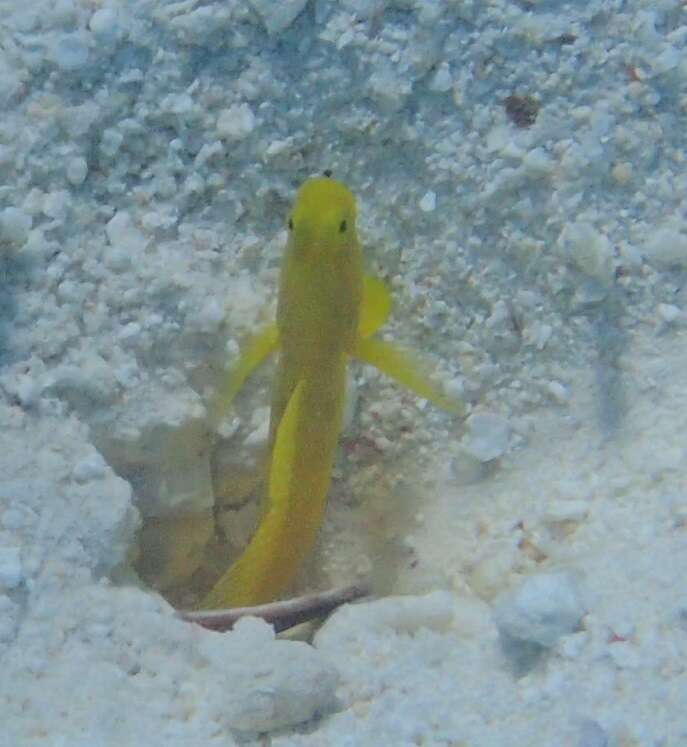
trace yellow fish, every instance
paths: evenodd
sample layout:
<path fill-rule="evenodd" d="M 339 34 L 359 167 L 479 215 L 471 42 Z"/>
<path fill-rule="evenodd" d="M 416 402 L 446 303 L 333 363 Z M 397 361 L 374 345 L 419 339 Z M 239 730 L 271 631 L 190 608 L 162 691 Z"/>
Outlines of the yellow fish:
<path fill-rule="evenodd" d="M 248 606 L 274 601 L 289 585 L 313 545 L 323 516 L 344 406 L 347 364 L 353 358 L 375 366 L 420 396 L 451 412 L 462 413 L 462 404 L 449 398 L 430 382 L 411 359 L 391 345 L 370 337 L 388 317 L 391 306 L 389 293 L 381 281 L 364 276 L 362 255 L 356 232 L 356 201 L 347 187 L 329 177 L 308 179 L 300 188 L 288 221 L 289 236 L 281 271 L 276 322 L 254 337 L 230 374 L 214 408 L 220 418 L 251 371 L 278 347 L 280 354 L 272 396 L 267 483 L 261 520 L 251 542 L 198 606 L 202 609 Z"/>

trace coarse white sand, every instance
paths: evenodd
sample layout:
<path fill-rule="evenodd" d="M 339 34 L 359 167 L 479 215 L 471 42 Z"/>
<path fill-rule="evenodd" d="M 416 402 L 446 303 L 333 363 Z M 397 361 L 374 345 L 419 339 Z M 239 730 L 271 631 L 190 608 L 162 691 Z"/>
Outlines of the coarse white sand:
<path fill-rule="evenodd" d="M 687 421 L 687 238 L 685 145 L 687 9 L 681 0 L 340 0 L 180 0 L 0 0 L 0 747 L 152 745 L 531 747 L 679 747 L 687 745 L 687 495 L 684 434 Z M 388 281 L 396 306 L 383 335 L 416 350 L 449 391 L 469 404 L 466 422 L 441 413 L 368 368 L 352 367 L 350 409 L 321 538 L 299 585 L 321 589 L 370 574 L 380 599 L 341 608 L 306 642 L 279 637 L 263 622 L 246 618 L 228 635 L 186 624 L 136 573 L 143 561 L 158 584 L 197 561 L 211 532 L 218 474 L 233 476 L 234 495 L 219 527 L 237 547 L 249 537 L 256 506 L 245 503 L 266 437 L 270 369 L 257 373 L 218 425 L 211 404 L 245 337 L 272 315 L 288 205 L 302 180 L 328 168 L 359 197 L 359 230 L 370 270 Z M 184 542 L 165 546 L 153 528 L 186 517 Z"/>

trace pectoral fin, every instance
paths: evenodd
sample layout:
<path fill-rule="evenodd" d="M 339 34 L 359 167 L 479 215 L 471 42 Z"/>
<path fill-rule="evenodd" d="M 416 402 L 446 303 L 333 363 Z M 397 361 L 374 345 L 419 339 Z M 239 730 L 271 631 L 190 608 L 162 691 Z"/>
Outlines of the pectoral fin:
<path fill-rule="evenodd" d="M 278 332 L 276 324 L 271 324 L 251 337 L 239 360 L 230 370 L 224 383 L 217 393 L 210 408 L 210 414 L 211 424 L 216 427 L 220 423 L 233 399 L 247 378 L 266 358 L 270 354 L 277 349 L 279 340 Z"/>
<path fill-rule="evenodd" d="M 358 327 L 359 338 L 368 338 L 382 326 L 388 317 L 392 306 L 391 295 L 386 285 L 377 278 L 365 275 L 363 281 L 363 294 Z"/>
<path fill-rule="evenodd" d="M 390 344 L 377 339 L 358 339 L 355 350 L 353 355 L 362 362 L 372 365 L 420 397 L 426 399 L 438 407 L 461 417 L 465 417 L 465 407 L 461 401 L 450 397 L 443 393 L 439 387 L 432 382 L 419 363 L 410 355 Z"/>

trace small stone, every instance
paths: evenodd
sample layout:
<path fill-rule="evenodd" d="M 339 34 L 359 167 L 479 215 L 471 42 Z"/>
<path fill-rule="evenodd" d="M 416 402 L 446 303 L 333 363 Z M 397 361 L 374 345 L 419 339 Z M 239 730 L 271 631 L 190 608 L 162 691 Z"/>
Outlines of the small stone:
<path fill-rule="evenodd" d="M 32 226 L 32 217 L 22 209 L 14 207 L 6 207 L 0 214 L 0 241 L 5 241 L 14 245 L 19 246 L 25 243 L 27 239 Z"/>
<path fill-rule="evenodd" d="M 234 105 L 220 112 L 217 122 L 217 132 L 220 138 L 231 140 L 240 140 L 246 137 L 255 127 L 256 119 L 249 105 L 243 104 Z"/>
<path fill-rule="evenodd" d="M 596 721 L 590 720 L 586 720 L 582 722 L 580 729 L 580 734 L 577 747 L 608 747 L 608 737 L 606 733 Z"/>
<path fill-rule="evenodd" d="M 121 132 L 111 128 L 104 130 L 101 138 L 100 149 L 104 156 L 112 158 L 117 154 L 124 138 Z"/>
<path fill-rule="evenodd" d="M 87 64 L 89 57 L 89 49 L 84 37 L 80 34 L 66 34 L 59 38 L 53 48 L 53 59 L 59 68 L 65 71 L 75 71 L 81 69 Z"/>
<path fill-rule="evenodd" d="M 537 147 L 528 152 L 525 156 L 522 163 L 523 170 L 532 176 L 543 176 L 552 173 L 555 167 L 555 163 L 548 153 L 542 147 Z"/>
<path fill-rule="evenodd" d="M 549 341 L 553 333 L 553 328 L 548 323 L 536 320 L 526 326 L 523 333 L 524 338 L 527 343 L 533 345 L 539 350 L 543 350 Z"/>
<path fill-rule="evenodd" d="M 678 66 L 683 59 L 682 50 L 668 44 L 659 54 L 652 57 L 650 62 L 653 72 L 659 75 L 669 72 Z"/>
<path fill-rule="evenodd" d="M 47 217 L 62 222 L 66 217 L 69 209 L 70 201 L 70 196 L 68 190 L 55 190 L 57 191 L 47 193 L 43 202 L 43 212 Z"/>
<path fill-rule="evenodd" d="M 144 235 L 133 223 L 129 214 L 125 211 L 119 211 L 110 219 L 105 228 L 107 237 L 111 246 L 118 250 L 120 254 L 114 251 L 108 254 L 107 260 L 112 269 L 123 271 L 129 268 L 131 261 L 131 255 L 143 251 L 147 245 L 147 241 Z"/>
<path fill-rule="evenodd" d="M 79 186 L 85 181 L 88 171 L 88 166 L 86 160 L 81 157 L 74 157 L 67 162 L 66 173 L 67 180 L 74 186 Z"/>
<path fill-rule="evenodd" d="M 497 459 L 505 454 L 508 448 L 511 428 L 507 420 L 503 417 L 494 413 L 482 412 L 471 415 L 467 421 L 468 431 L 464 445 L 465 451 L 481 462 L 487 462 Z"/>
<path fill-rule="evenodd" d="M 82 460 L 76 464 L 72 472 L 72 478 L 78 483 L 82 484 L 96 479 L 100 479 L 104 477 L 106 473 L 106 466 L 102 458 L 98 453 Z"/>
<path fill-rule="evenodd" d="M 646 244 L 646 257 L 649 262 L 662 269 L 667 269 L 671 267 L 687 265 L 687 235 L 681 230 L 683 226 L 672 222 L 649 232 Z"/>
<path fill-rule="evenodd" d="M 0 547 L 0 588 L 7 589 L 13 589 L 20 585 L 23 579 L 24 575 L 19 547 Z"/>
<path fill-rule="evenodd" d="M 540 106 L 538 101 L 531 96 L 511 95 L 505 99 L 504 104 L 507 116 L 517 127 L 524 128 L 530 127 L 536 120 Z"/>
<path fill-rule="evenodd" d="M 35 405 L 40 397 L 41 390 L 40 386 L 34 377 L 28 374 L 19 379 L 16 384 L 15 391 L 17 397 L 21 405 L 25 408 L 29 408 Z"/>
<path fill-rule="evenodd" d="M 336 691 L 340 679 L 336 670 L 319 651 L 304 642 L 275 640 L 272 628 L 261 620 L 243 618 L 228 636 L 207 636 L 207 656 L 217 660 L 230 661 L 242 687 L 230 689 L 225 706 L 226 720 L 236 732 L 266 732 L 277 729 L 285 729 L 310 720 L 315 716 L 330 713 L 337 706 Z"/>
<path fill-rule="evenodd" d="M 102 8 L 94 12 L 89 22 L 89 29 L 100 39 L 107 40 L 115 38 L 119 32 L 118 17 L 116 11 L 110 8 Z"/>
<path fill-rule="evenodd" d="M 251 3 L 260 16 L 268 34 L 275 35 L 284 31 L 291 25 L 306 6 L 308 0 L 280 0 L 278 3 L 273 0 L 251 0 Z"/>
<path fill-rule="evenodd" d="M 614 179 L 618 184 L 623 185 L 627 184 L 630 180 L 632 176 L 632 172 L 631 165 L 626 162 L 617 162 L 612 168 L 611 173 Z"/>
<path fill-rule="evenodd" d="M 501 634 L 510 639 L 536 644 L 548 648 L 554 645 L 559 638 L 576 630 L 585 612 L 577 587 L 568 573 L 550 573 L 531 576 L 525 579 L 519 589 L 505 592 L 497 598 L 494 608 L 495 621 Z"/>
<path fill-rule="evenodd" d="M 434 92 L 441 93 L 449 91 L 452 87 L 453 81 L 448 63 L 442 62 L 438 67 L 434 75 L 430 81 L 429 86 L 430 90 Z"/>
<path fill-rule="evenodd" d="M 432 191 L 428 191 L 421 199 L 419 203 L 420 209 L 425 213 L 434 211 L 436 207 L 436 194 Z"/>
<path fill-rule="evenodd" d="M 478 597 L 484 600 L 492 600 L 503 591 L 506 581 L 512 573 L 517 559 L 516 550 L 512 545 L 504 543 L 497 543 L 490 547 L 487 553 L 473 565 L 468 577 L 470 587 Z"/>
<path fill-rule="evenodd" d="M 412 90 L 412 83 L 390 65 L 379 65 L 368 78 L 368 87 L 371 97 L 389 114 L 397 111 L 403 107 Z"/>
<path fill-rule="evenodd" d="M 256 409 L 251 419 L 251 425 L 252 429 L 245 440 L 245 445 L 252 448 L 261 446 L 267 442 L 269 431 L 269 426 L 270 416 L 268 407 L 262 407 Z"/>
<path fill-rule="evenodd" d="M 662 303 L 658 305 L 658 314 L 661 320 L 667 324 L 672 324 L 680 318 L 681 312 L 679 308 L 672 304 L 664 304 Z"/>
<path fill-rule="evenodd" d="M 570 399 L 570 393 L 564 385 L 557 381 L 549 381 L 546 386 L 546 391 L 557 404 L 567 404 Z"/>
<path fill-rule="evenodd" d="M 584 274 L 605 284 L 610 283 L 614 278 L 613 257 L 613 250 L 609 239 L 589 223 L 581 221 L 566 225 L 558 239 L 558 246 L 564 256 Z"/>

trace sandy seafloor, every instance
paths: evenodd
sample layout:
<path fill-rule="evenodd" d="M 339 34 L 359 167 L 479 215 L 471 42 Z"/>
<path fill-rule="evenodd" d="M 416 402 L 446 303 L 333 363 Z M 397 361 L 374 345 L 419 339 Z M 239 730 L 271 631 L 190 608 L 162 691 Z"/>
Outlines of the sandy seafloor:
<path fill-rule="evenodd" d="M 0 5 L 0 741 L 1 747 L 147 745 L 618 747 L 687 745 L 687 486 L 684 475 L 687 411 L 686 219 L 687 12 L 682 0 L 340 0 L 181 0 L 3 0 Z M 288 205 L 301 181 L 326 169 L 350 186 L 359 201 L 359 230 L 370 270 L 388 281 L 396 303 L 387 338 L 416 349 L 450 392 L 465 398 L 471 414 L 464 423 L 423 403 L 369 369 L 355 368 L 351 406 L 321 539 L 298 588 L 326 588 L 372 574 L 381 599 L 340 610 L 308 642 L 275 638 L 267 624 L 249 619 L 224 636 L 188 624 L 131 569 L 135 561 L 157 586 L 182 576 L 182 600 L 194 590 L 185 576 L 214 526 L 206 523 L 221 478 L 243 499 L 266 435 L 269 368 L 248 385 L 216 429 L 211 403 L 244 339 L 272 314 Z M 239 547 L 250 533 L 251 507 L 223 511 L 217 530 Z M 149 527 L 181 526 L 173 544 Z"/>

